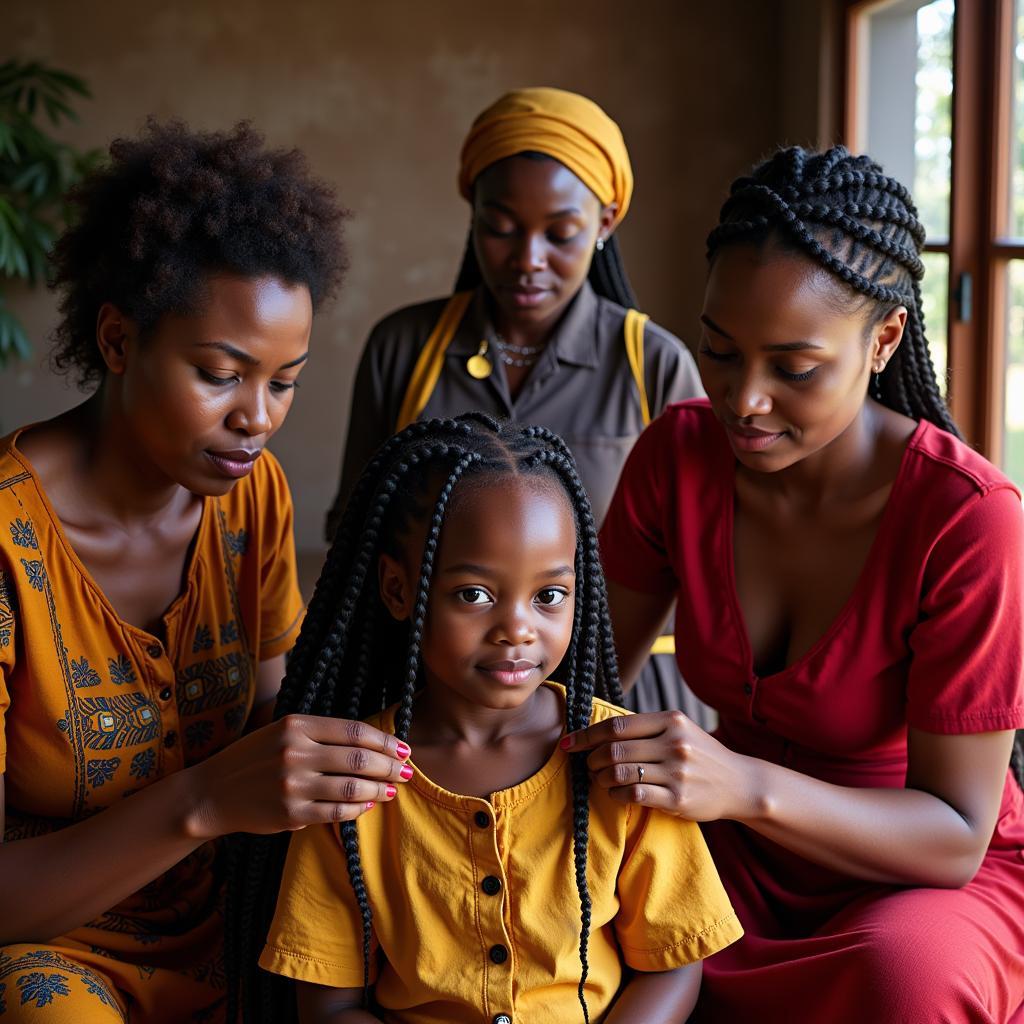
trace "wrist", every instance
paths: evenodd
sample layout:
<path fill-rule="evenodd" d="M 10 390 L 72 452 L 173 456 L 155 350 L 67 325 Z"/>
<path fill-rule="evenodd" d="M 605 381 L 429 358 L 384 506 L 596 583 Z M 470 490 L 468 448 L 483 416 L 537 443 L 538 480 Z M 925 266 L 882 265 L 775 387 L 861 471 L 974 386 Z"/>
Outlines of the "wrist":
<path fill-rule="evenodd" d="M 223 833 L 216 823 L 212 799 L 201 764 L 177 772 L 167 780 L 176 786 L 174 805 L 174 827 L 183 837 L 203 842 L 219 838 Z"/>
<path fill-rule="evenodd" d="M 740 754 L 740 782 L 737 813 L 727 816 L 750 826 L 762 824 L 772 819 L 775 813 L 775 803 L 773 777 L 776 766 L 765 760 Z"/>

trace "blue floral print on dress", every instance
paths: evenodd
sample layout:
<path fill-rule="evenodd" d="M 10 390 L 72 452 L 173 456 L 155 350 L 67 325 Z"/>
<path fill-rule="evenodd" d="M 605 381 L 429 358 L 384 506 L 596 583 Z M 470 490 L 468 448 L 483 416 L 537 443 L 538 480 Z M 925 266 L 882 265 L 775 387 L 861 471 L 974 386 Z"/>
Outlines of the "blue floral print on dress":
<path fill-rule="evenodd" d="M 96 759 L 87 761 L 87 775 L 89 783 L 94 788 L 99 788 L 112 779 L 121 762 L 120 756 L 107 759 Z"/>
<path fill-rule="evenodd" d="M 42 560 L 29 560 L 22 558 L 21 562 L 25 570 L 29 582 L 33 589 L 42 592 L 44 588 L 45 580 L 45 571 Z"/>
<path fill-rule="evenodd" d="M 72 659 L 71 664 L 72 681 L 76 688 L 90 687 L 99 685 L 101 681 L 99 674 L 93 669 L 84 654 L 79 660 Z"/>
<path fill-rule="evenodd" d="M 32 523 L 30 521 L 26 521 L 16 518 L 10 525 L 10 530 L 14 544 L 21 547 L 34 549 L 38 550 L 38 544 Z"/>
<path fill-rule="evenodd" d="M 119 654 L 116 659 L 108 659 L 108 666 L 111 682 L 117 685 L 127 685 L 135 682 L 137 678 L 130 660 L 123 654 Z"/>
<path fill-rule="evenodd" d="M 140 779 L 148 778 L 152 772 L 155 765 L 156 757 L 154 750 L 148 749 L 135 754 L 132 760 L 129 771 L 131 776 Z"/>
<path fill-rule="evenodd" d="M 34 971 L 26 975 L 19 976 L 16 983 L 21 991 L 21 1005 L 35 1001 L 36 1008 L 42 1008 L 50 1004 L 55 996 L 66 996 L 71 993 L 67 985 L 67 976 L 60 974 L 52 974 L 48 975 L 38 971 Z"/>
<path fill-rule="evenodd" d="M 199 624 L 196 629 L 192 650 L 193 653 L 211 649 L 213 645 L 213 641 L 211 633 L 208 627 L 203 624 Z"/>

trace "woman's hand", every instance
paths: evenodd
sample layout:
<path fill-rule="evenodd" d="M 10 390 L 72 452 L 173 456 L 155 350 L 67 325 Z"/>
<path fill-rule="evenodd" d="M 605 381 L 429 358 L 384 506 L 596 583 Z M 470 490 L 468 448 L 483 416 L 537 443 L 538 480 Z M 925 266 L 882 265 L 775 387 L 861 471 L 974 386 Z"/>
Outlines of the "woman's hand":
<path fill-rule="evenodd" d="M 624 802 L 634 802 L 696 821 L 737 820 L 798 855 L 843 874 L 883 884 L 959 887 L 971 880 L 985 856 L 997 818 L 1013 736 L 1012 731 L 956 735 L 933 734 L 909 729 L 907 787 L 862 788 L 838 786 L 767 761 L 733 753 L 676 710 L 612 718 L 564 738 L 563 745 L 570 751 L 592 751 L 587 759 L 596 783 Z"/>
<path fill-rule="evenodd" d="M 398 785 L 412 776 L 412 769 L 402 763 L 411 755 L 407 744 L 362 722 L 305 715 L 290 715 L 249 734 L 187 771 L 193 800 L 186 827 L 193 838 L 207 839 L 238 831 L 266 834 L 298 829 L 311 824 L 352 820 L 377 803 L 395 798 Z"/>
<path fill-rule="evenodd" d="M 744 818 L 754 803 L 753 760 L 729 750 L 679 711 L 670 711 L 614 717 L 567 736 L 562 742 L 563 748 L 573 752 L 591 750 L 588 762 L 595 783 L 607 789 L 613 798 L 662 810 L 695 821 L 710 821 L 725 818 Z"/>

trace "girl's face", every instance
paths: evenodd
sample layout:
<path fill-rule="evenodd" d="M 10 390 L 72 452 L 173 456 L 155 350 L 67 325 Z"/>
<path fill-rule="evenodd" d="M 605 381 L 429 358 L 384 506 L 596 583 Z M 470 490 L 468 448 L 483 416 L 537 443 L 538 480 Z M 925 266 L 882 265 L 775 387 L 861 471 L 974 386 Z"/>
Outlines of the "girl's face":
<path fill-rule="evenodd" d="M 767 245 L 730 245 L 719 251 L 710 270 L 706 292 L 698 360 L 702 380 L 716 416 L 723 425 L 737 459 L 745 467 L 763 472 L 776 472 L 817 453 L 842 437 L 864 408 L 870 374 L 879 361 L 888 361 L 899 347 L 907 312 L 900 306 L 868 331 L 864 313 L 843 308 L 845 298 L 833 276 L 804 257 Z"/>
<path fill-rule="evenodd" d="M 532 327 L 553 325 L 578 292 L 588 274 L 597 239 L 609 235 L 616 210 L 614 205 L 604 207 L 580 179 L 557 160 L 512 156 L 489 166 L 477 179 L 474 186 L 473 241 L 482 277 L 499 311 L 509 323 Z"/>
<path fill-rule="evenodd" d="M 445 519 L 435 564 L 422 647 L 426 678 L 433 696 L 489 709 L 510 709 L 522 705 L 563 659 L 570 642 L 574 616 L 576 530 L 569 500 L 557 483 L 545 477 L 509 477 L 458 488 L 456 502 Z M 385 555 L 381 559 L 381 586 L 383 599 L 397 619 L 409 618 L 414 600 L 422 543 L 409 544 L 410 553 L 400 562 Z"/>
<path fill-rule="evenodd" d="M 312 319 L 311 299 L 306 285 L 289 285 L 274 277 L 250 278 L 218 273 L 208 279 L 200 311 L 189 315 L 165 314 L 147 338 L 140 339 L 113 306 L 104 306 L 99 316 L 99 342 L 109 369 L 103 388 L 115 390 L 126 429 L 141 452 L 141 474 L 158 484 L 175 483 L 198 495 L 225 495 L 238 479 L 250 473 L 264 446 L 284 421 L 292 402 L 297 378 L 306 359 Z"/>

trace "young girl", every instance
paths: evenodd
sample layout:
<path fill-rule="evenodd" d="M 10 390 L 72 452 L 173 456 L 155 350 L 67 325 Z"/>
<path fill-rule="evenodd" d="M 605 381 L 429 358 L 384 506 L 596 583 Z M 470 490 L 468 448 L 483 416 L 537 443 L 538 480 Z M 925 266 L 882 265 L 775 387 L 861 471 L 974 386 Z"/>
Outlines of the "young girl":
<path fill-rule="evenodd" d="M 317 588 L 281 693 L 277 714 L 298 711 L 367 717 L 416 751 L 405 772 L 411 781 L 397 801 L 394 787 L 381 787 L 381 801 L 355 823 L 306 829 L 292 837 L 276 912 L 260 966 L 296 980 L 302 1022 L 611 1021 L 685 1021 L 699 992 L 700 962 L 742 933 L 697 829 L 648 810 L 635 811 L 590 784 L 586 762 L 563 752 L 563 732 L 620 716 L 620 693 L 593 516 L 567 446 L 552 432 L 473 415 L 415 424 L 383 446 L 357 485 Z M 273 889 L 278 878 L 255 857 L 245 873 L 244 904 Z M 252 915 L 229 920 L 229 933 L 252 935 L 265 922 Z M 285 1006 L 263 993 L 250 993 L 270 1019 L 280 1020 Z M 547 680 L 560 665 L 564 686 Z M 634 765 L 623 772 L 631 780 L 643 776 Z"/>

